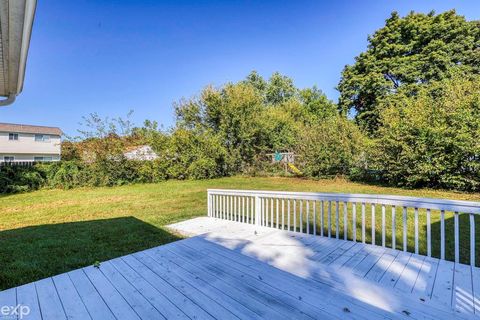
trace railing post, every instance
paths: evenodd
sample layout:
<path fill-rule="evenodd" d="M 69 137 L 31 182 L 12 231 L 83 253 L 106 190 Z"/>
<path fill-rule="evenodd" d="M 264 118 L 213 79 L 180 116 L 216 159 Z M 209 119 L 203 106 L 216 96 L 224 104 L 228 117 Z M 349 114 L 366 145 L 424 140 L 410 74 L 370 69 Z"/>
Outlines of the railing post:
<path fill-rule="evenodd" d="M 261 204 L 261 198 L 259 196 L 255 196 L 255 224 L 256 226 L 260 226 L 261 225 L 260 222 Z"/>
<path fill-rule="evenodd" d="M 212 217 L 212 204 L 211 195 L 210 191 L 207 191 L 207 199 L 208 217 Z"/>

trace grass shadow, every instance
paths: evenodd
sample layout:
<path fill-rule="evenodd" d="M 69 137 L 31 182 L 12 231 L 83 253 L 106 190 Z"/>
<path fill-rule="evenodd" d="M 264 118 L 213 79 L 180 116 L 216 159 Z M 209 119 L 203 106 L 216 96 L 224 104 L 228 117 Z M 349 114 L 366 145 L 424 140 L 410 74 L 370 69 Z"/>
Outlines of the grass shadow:
<path fill-rule="evenodd" d="M 166 230 L 159 228 L 133 217 L 117 218 L 35 226 L 4 231 L 0 232 L 0 290 L 16 286 L 93 264 L 97 261 L 103 261 L 178 240 L 180 237 Z"/>

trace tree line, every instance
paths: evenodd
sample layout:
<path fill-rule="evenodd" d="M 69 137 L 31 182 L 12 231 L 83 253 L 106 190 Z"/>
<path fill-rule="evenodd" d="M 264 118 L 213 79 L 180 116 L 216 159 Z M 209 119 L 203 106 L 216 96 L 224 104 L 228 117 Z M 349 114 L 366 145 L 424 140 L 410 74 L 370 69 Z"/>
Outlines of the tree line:
<path fill-rule="evenodd" d="M 480 21 L 468 21 L 453 10 L 438 14 L 411 13 L 401 18 L 395 11 L 386 21 L 385 25 L 369 37 L 366 51 L 357 56 L 354 64 L 345 66 L 337 88 L 340 94 L 338 104 L 332 101 L 317 87 L 297 88 L 292 79 L 277 72 L 266 79 L 254 71 L 241 81 L 225 84 L 219 87 L 207 86 L 195 97 L 181 100 L 174 104 L 176 122 L 172 128 L 163 129 L 154 121 L 146 121 L 142 127 L 133 127 L 128 119 L 102 119 L 94 114 L 85 119 L 87 129 L 79 140 L 66 141 L 63 146 L 63 161 L 56 164 L 35 166 L 20 173 L 3 169 L 3 178 L 13 182 L 20 175 L 37 176 L 39 185 L 70 187 L 86 185 L 112 185 L 136 182 L 155 182 L 167 179 L 203 179 L 240 174 L 284 174 L 282 168 L 271 164 L 266 154 L 277 151 L 290 151 L 298 155 L 296 164 L 304 176 L 312 178 L 343 176 L 356 180 L 413 188 L 424 187 L 480 191 Z M 134 145 L 150 145 L 158 156 L 157 160 L 140 162 L 124 159 L 124 149 Z"/>

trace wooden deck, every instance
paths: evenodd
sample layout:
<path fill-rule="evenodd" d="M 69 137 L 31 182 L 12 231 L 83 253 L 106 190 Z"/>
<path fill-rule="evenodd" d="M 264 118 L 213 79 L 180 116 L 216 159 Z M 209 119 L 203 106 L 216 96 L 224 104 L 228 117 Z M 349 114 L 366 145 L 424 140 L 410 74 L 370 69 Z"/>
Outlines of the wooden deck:
<path fill-rule="evenodd" d="M 101 263 L 99 268 L 87 267 L 0 292 L 0 306 L 24 305 L 30 307 L 30 313 L 21 319 L 270 319 L 433 319 L 472 318 L 480 316 L 480 269 L 422 256 L 364 244 L 272 229 L 241 223 L 205 217 L 186 221 L 170 226 L 177 231 L 193 237 Z M 5 316 L 1 319 L 18 319 Z"/>

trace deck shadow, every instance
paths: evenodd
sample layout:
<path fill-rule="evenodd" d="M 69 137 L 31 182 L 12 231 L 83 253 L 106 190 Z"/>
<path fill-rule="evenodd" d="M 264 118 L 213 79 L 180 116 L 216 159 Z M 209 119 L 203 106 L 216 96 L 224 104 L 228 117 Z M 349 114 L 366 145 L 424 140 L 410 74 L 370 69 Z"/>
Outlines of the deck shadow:
<path fill-rule="evenodd" d="M 150 248 L 181 239 L 180 237 L 162 228 L 157 227 L 133 217 L 129 216 L 120 218 L 42 225 L 9 230 L 0 232 L 0 290 L 16 286 L 93 264 L 97 261 L 103 261 Z"/>

